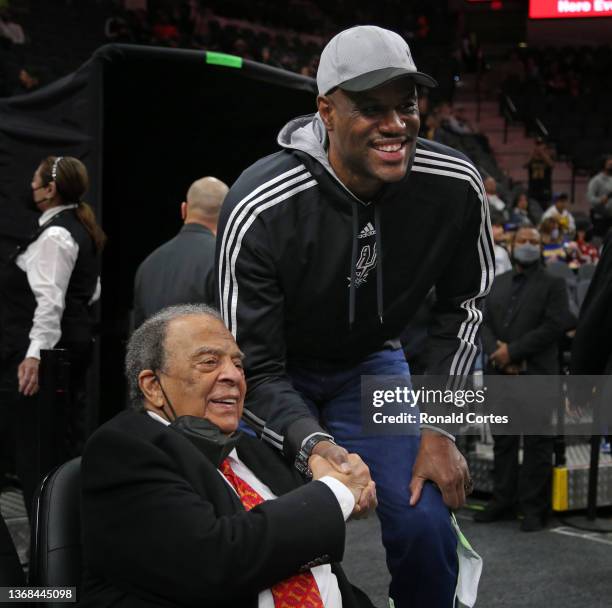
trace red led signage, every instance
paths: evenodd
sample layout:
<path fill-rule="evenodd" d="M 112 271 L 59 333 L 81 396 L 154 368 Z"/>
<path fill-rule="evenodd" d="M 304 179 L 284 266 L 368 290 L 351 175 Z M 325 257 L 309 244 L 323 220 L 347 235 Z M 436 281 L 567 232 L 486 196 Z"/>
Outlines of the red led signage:
<path fill-rule="evenodd" d="M 583 18 L 606 17 L 612 17 L 612 0 L 530 0 L 529 9 L 529 17 L 533 19 L 562 18 Z"/>

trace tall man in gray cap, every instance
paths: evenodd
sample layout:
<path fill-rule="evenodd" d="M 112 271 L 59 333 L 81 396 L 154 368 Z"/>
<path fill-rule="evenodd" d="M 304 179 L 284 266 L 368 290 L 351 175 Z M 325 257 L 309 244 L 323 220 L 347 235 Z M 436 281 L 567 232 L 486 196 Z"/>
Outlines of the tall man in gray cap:
<path fill-rule="evenodd" d="M 469 373 L 476 353 L 477 332 L 482 316 L 478 305 L 493 281 L 494 259 L 486 199 L 479 173 L 463 154 L 439 144 L 417 138 L 419 121 L 415 84 L 435 87 L 435 80 L 417 70 L 406 43 L 395 33 L 372 26 L 359 26 L 337 34 L 323 50 L 318 71 L 317 114 L 293 120 L 281 130 L 277 141 L 284 150 L 260 160 L 245 171 L 230 190 L 221 213 L 217 243 L 218 283 L 222 315 L 245 351 L 249 391 L 244 417 L 265 440 L 279 449 L 302 470 L 311 452 L 321 455 L 340 467 L 347 466 L 346 450 L 359 453 L 367 463 L 377 486 L 382 534 L 392 579 L 390 593 L 396 607 L 450 608 L 454 603 L 457 580 L 457 545 L 447 509 L 460 507 L 471 488 L 468 469 L 450 434 L 427 426 L 417 435 L 368 436 L 361 428 L 360 381 L 362 375 L 393 374 L 406 386 L 410 383 L 409 370 L 397 338 L 433 286 L 437 295 L 427 349 L 428 373 L 461 376 Z"/>

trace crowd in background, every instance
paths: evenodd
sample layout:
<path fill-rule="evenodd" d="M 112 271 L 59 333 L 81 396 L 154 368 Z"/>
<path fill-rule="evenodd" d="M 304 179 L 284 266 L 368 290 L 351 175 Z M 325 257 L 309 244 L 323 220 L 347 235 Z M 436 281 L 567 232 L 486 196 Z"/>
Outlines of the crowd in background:
<path fill-rule="evenodd" d="M 60 53 L 50 61 L 49 49 L 41 49 L 43 42 L 33 30 L 31 35 L 17 20 L 8 9 L 0 9 L 0 69 L 3 73 L 0 79 L 0 96 L 22 93 L 61 76 L 77 68 L 96 48 L 105 43 L 126 43 L 211 50 L 234 54 L 310 76 L 315 75 L 321 48 L 335 32 L 355 22 L 371 23 L 396 30 L 409 40 L 415 53 L 423 46 L 452 44 L 453 17 L 444 3 L 412 2 L 409 7 L 398 0 L 383 0 L 375 6 L 362 0 L 327 3 L 320 0 L 294 0 L 280 4 L 259 1 L 246 3 L 242 0 L 182 0 L 178 2 L 163 0 L 91 0 L 77 4 L 68 0 L 51 0 L 47 5 L 69 16 L 81 29 L 83 41 L 90 40 L 89 47 L 71 48 L 71 54 Z M 34 31 L 42 27 L 40 15 L 35 15 L 27 2 L 12 0 L 13 4 L 24 7 L 19 18 L 31 20 Z M 100 18 L 86 21 L 79 19 L 86 11 Z M 35 79 L 35 83 L 26 83 L 20 72 L 25 71 Z M 449 87 L 455 74 L 449 74 Z"/>
<path fill-rule="evenodd" d="M 605 159 L 603 169 L 592 178 L 587 189 L 591 213 L 573 211 L 573 202 L 567 192 L 555 192 L 552 183 L 558 151 L 542 137 L 535 138 L 533 150 L 524 160 L 525 184 L 513 182 L 498 164 L 486 133 L 469 120 L 465 107 L 453 102 L 453 90 L 461 72 L 479 72 L 485 65 L 478 39 L 468 33 L 455 42 L 443 39 L 453 18 L 443 9 L 426 2 L 415 2 L 408 11 L 399 0 L 383 0 L 385 11 L 364 1 L 328 3 L 318 0 L 294 0 L 273 10 L 262 0 L 247 5 L 237 0 L 165 2 L 161 0 L 124 0 L 120 2 L 98 2 L 106 16 L 101 28 L 105 42 L 165 46 L 225 52 L 312 77 L 316 75 L 320 50 L 332 34 L 352 22 L 375 22 L 400 32 L 410 43 L 416 54 L 432 45 L 444 47 L 447 53 L 440 62 L 448 67 L 439 92 L 422 91 L 419 98 L 422 137 L 460 149 L 475 163 L 482 175 L 493 231 L 497 276 L 517 270 L 514 248 L 517 231 L 531 226 L 537 230 L 543 266 L 566 282 L 569 315 L 564 316 L 551 342 L 561 345 L 565 331 L 575 329 L 581 305 L 599 257 L 602 238 L 612 222 L 612 156 Z M 566 53 L 549 50 L 511 54 L 497 74 L 505 92 L 525 96 L 533 94 L 577 98 L 607 90 L 599 82 L 612 64 L 612 53 L 608 50 L 573 49 Z M 0 96 L 36 90 L 45 80 L 40 69 L 28 61 L 29 33 L 10 10 L 0 11 L 0 52 L 12 58 L 14 79 L 7 78 L 11 69 L 5 69 Z M 432 303 L 426 302 L 419 322 L 425 327 Z M 408 355 L 412 368 L 418 370 L 418 351 Z M 412 349 L 417 342 L 411 334 L 405 348 Z M 385 16 L 383 20 L 374 18 L 374 11 Z M 497 351 L 485 354 L 493 358 Z"/>
<path fill-rule="evenodd" d="M 497 78 L 503 79 L 505 88 L 515 91 L 537 90 L 540 94 L 566 95 L 575 97 L 612 90 L 607 78 L 612 61 L 612 53 L 609 46 L 594 47 L 585 45 L 581 47 L 566 46 L 561 48 L 520 48 L 511 52 L 499 68 Z"/>
<path fill-rule="evenodd" d="M 469 31 L 449 35 L 457 19 L 444 3 L 412 2 L 408 8 L 398 0 L 382 0 L 384 10 L 365 1 L 327 3 L 320 0 L 296 0 L 274 7 L 263 1 L 247 3 L 240 0 L 183 0 L 179 2 L 164 0 L 98 0 L 87 3 L 105 17 L 91 22 L 102 31 L 103 41 L 200 49 L 229 53 L 315 77 L 320 49 L 333 33 L 353 22 L 369 22 L 395 29 L 408 40 L 421 65 L 428 62 L 426 48 L 444 48 L 447 71 L 438 90 L 422 91 L 419 101 L 422 136 L 460 149 L 473 160 L 483 176 L 496 234 L 497 247 L 504 248 L 517 227 L 531 225 L 541 230 L 545 263 L 564 263 L 575 272 L 581 265 L 595 263 L 606 223 L 607 187 L 605 170 L 595 178 L 603 189 L 594 203 L 588 195 L 595 214 L 571 213 L 572 202 L 565 192 L 553 192 L 552 181 L 556 150 L 541 138 L 536 139 L 533 151 L 525 161 L 527 187 L 508 178 L 503 167 L 497 163 L 486 135 L 466 117 L 465 107 L 453 102 L 453 89 L 461 74 L 486 70 L 487 64 L 477 35 Z M 611 47 L 592 48 L 582 47 L 558 49 L 517 48 L 502 64 L 490 70 L 485 80 L 487 87 L 500 86 L 502 91 L 519 97 L 535 93 L 541 96 L 582 97 L 611 89 L 605 77 L 612 60 Z M 35 47 L 35 40 L 9 7 L 0 10 L 0 57 L 10 55 L 13 60 L 13 81 L 5 69 L 2 94 L 16 94 L 34 90 L 45 82 L 44 66 L 31 65 L 29 49 Z M 54 0 L 62 10 L 78 10 L 74 3 L 65 0 Z M 508 268 L 508 261 L 499 268 Z"/>
<path fill-rule="evenodd" d="M 460 149 L 472 159 L 482 173 L 495 224 L 504 227 L 504 234 L 511 234 L 518 226 L 535 225 L 542 231 L 545 261 L 566 263 L 572 269 L 596 261 L 602 220 L 605 229 L 608 188 L 605 170 L 597 177 L 602 193 L 593 201 L 595 185 L 591 185 L 589 198 L 595 217 L 571 213 L 572 202 L 564 192 L 553 192 L 552 179 L 556 152 L 541 138 L 537 139 L 532 154 L 525 161 L 527 187 L 508 178 L 503 167 L 497 163 L 486 135 L 470 122 L 463 107 L 452 103 L 455 83 L 461 80 L 459 74 L 485 70 L 487 66 L 477 34 L 469 31 L 449 35 L 457 19 L 444 3 L 412 2 L 408 8 L 400 0 L 381 0 L 385 10 L 364 1 L 327 3 L 320 0 L 296 0 L 274 7 L 262 0 L 246 3 L 241 0 L 96 0 L 87 7 L 106 17 L 92 22 L 102 32 L 104 41 L 200 49 L 230 53 L 311 76 L 316 74 L 320 49 L 334 32 L 354 22 L 369 22 L 394 29 L 408 40 L 421 65 L 427 62 L 426 48 L 445 48 L 444 63 L 449 66 L 438 91 L 423 91 L 419 100 L 422 136 Z M 606 75 L 612 62 L 612 47 L 555 49 L 519 48 L 487 75 L 487 87 L 495 86 L 495 79 L 503 91 L 519 97 L 535 93 L 540 96 L 581 97 L 612 91 L 612 85 Z M 8 1 L 0 12 L 0 94 L 16 94 L 34 90 L 46 81 L 45 66 L 31 64 L 30 59 L 36 41 Z M 54 0 L 57 10 L 78 10 L 74 2 Z M 28 3 L 13 2 L 16 9 L 22 8 L 21 17 L 26 20 Z M 592 219 L 595 223 L 595 241 L 591 243 L 593 232 Z M 500 238 L 498 244 L 503 246 L 505 238 Z"/>
<path fill-rule="evenodd" d="M 351 23 L 373 23 L 394 28 L 410 41 L 427 42 L 448 24 L 448 17 L 444 8 L 421 2 L 413 3 L 408 7 L 395 0 L 383 0 L 384 10 L 362 1 L 325 3 L 319 0 L 294 0 L 276 7 L 261 1 L 247 4 L 239 1 L 224 2 L 188 0 L 179 3 L 157 2 L 126 2 L 115 6 L 105 25 L 105 37 L 110 41 L 189 48 L 199 48 L 230 53 L 311 76 L 315 75 L 320 51 L 327 40 L 336 32 Z"/>

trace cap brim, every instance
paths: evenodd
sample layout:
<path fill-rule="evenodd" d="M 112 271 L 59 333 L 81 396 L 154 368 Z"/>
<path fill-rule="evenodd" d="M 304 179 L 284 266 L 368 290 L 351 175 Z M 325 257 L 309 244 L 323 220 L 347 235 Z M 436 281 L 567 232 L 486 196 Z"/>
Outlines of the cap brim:
<path fill-rule="evenodd" d="M 411 71 L 404 68 L 394 68 L 390 67 L 372 71 L 346 81 L 337 85 L 340 89 L 353 92 L 359 92 L 375 88 L 390 81 L 405 77 L 410 77 L 417 84 L 429 87 L 438 87 L 437 81 L 430 76 L 424 73 L 416 71 Z"/>

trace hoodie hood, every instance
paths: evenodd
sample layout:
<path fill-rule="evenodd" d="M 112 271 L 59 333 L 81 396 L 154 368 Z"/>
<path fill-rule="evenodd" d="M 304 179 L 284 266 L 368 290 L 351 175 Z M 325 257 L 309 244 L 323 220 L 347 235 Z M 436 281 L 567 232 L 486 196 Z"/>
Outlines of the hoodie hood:
<path fill-rule="evenodd" d="M 370 204 L 360 199 L 348 189 L 335 173 L 329 161 L 327 152 L 328 142 L 327 132 L 319 113 L 296 117 L 286 124 L 278 134 L 277 143 L 285 149 L 293 149 L 306 153 L 323 166 L 326 170 L 353 199 L 364 205 Z"/>
<path fill-rule="evenodd" d="M 277 141 L 280 146 L 287 149 L 293 149 L 302 151 L 310 155 L 324 166 L 333 174 L 333 169 L 332 169 L 327 156 L 327 133 L 323 123 L 318 113 L 298 117 L 292 120 L 285 125 L 278 134 Z"/>

